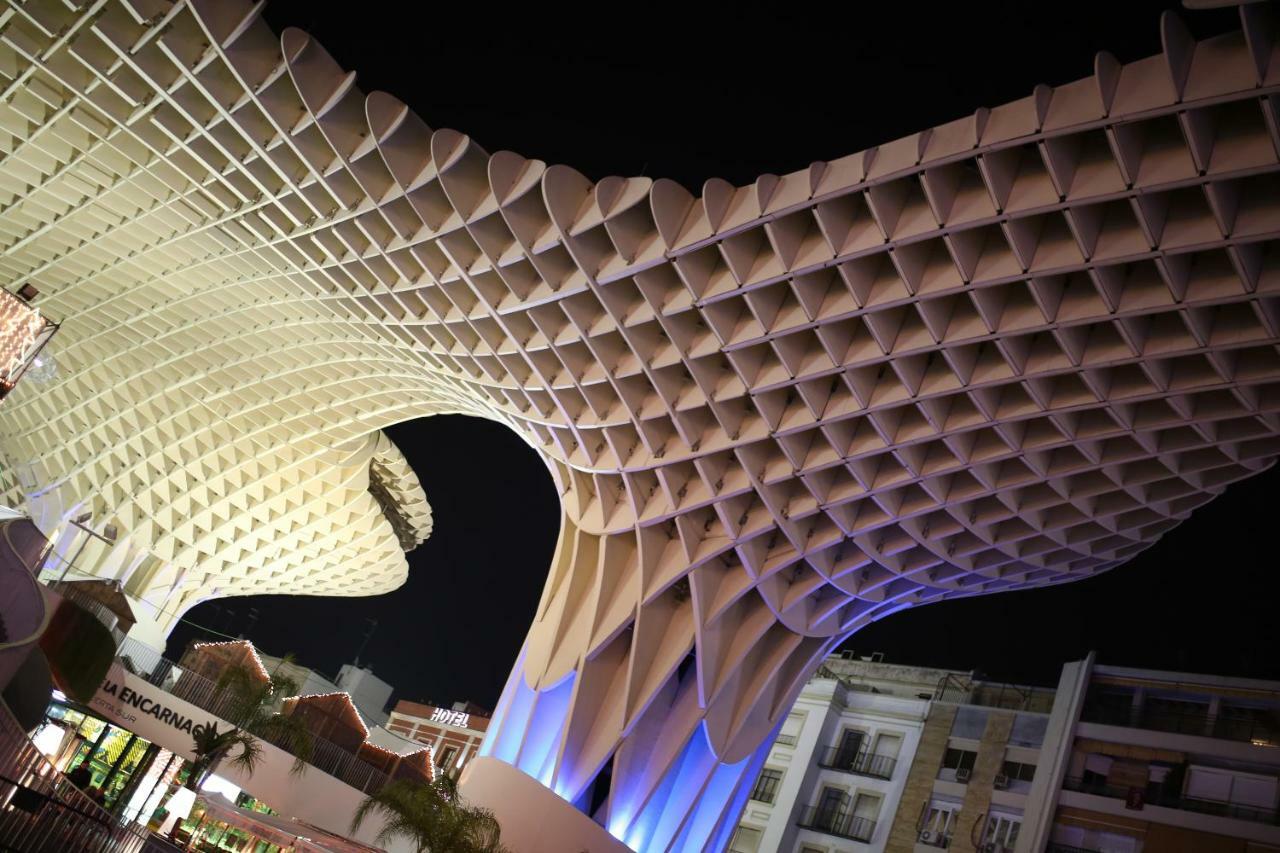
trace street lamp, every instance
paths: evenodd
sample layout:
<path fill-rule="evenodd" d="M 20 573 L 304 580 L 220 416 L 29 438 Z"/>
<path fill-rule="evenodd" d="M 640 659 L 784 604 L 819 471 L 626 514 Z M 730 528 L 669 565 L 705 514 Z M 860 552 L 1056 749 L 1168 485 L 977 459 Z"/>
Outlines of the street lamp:
<path fill-rule="evenodd" d="M 74 519 L 71 519 L 69 523 L 93 537 L 98 539 L 109 545 L 114 544 L 118 534 L 115 524 L 107 524 L 100 535 L 85 524 L 92 519 L 92 512 L 87 512 Z M 58 579 L 58 583 L 62 583 L 65 579 L 67 573 L 81 554 L 90 540 L 86 537 L 81 543 L 74 555 L 69 561 L 65 561 L 63 570 Z"/>

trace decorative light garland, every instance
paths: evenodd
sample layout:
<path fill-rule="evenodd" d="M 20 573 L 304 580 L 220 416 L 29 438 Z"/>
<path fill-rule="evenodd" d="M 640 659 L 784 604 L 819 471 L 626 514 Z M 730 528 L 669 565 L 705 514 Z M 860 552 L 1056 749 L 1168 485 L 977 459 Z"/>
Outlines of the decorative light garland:
<path fill-rule="evenodd" d="M 42 331 L 48 324 L 45 318 L 40 315 L 39 310 L 0 288 L 0 381 L 11 385 L 31 355 Z"/>
<path fill-rule="evenodd" d="M 282 701 L 286 704 L 302 700 L 313 699 L 320 699 L 338 696 L 344 697 L 348 706 L 352 709 L 363 731 L 364 737 L 367 739 L 369 731 L 363 720 L 357 707 L 348 692 L 344 691 L 333 691 L 325 693 L 306 694 L 286 698 Z"/>
<path fill-rule="evenodd" d="M 271 675 L 262 660 L 252 642 L 248 640 L 231 640 L 229 641 L 207 642 L 194 643 L 191 647 L 193 651 L 206 648 L 212 648 L 232 646 L 238 646 L 248 650 L 255 665 L 261 675 L 269 679 Z"/>

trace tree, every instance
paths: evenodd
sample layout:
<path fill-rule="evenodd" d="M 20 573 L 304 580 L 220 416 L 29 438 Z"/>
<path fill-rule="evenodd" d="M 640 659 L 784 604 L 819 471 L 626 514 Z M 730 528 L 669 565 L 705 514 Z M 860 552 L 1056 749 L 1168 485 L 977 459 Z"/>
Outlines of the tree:
<path fill-rule="evenodd" d="M 262 757 L 261 738 L 287 750 L 296 757 L 291 772 L 303 773 L 312 754 L 313 741 L 310 732 L 302 722 L 275 710 L 282 699 L 297 692 L 297 685 L 293 680 L 276 672 L 264 681 L 244 665 L 227 667 L 215 686 L 214 705 L 215 712 L 231 724 L 231 728 L 220 731 L 215 723 L 196 726 L 193 733 L 195 759 L 184 786 L 196 791 L 222 759 L 252 775 Z"/>
<path fill-rule="evenodd" d="M 396 779 L 365 799 L 358 808 L 352 820 L 351 832 L 355 833 L 369 815 L 378 814 L 386 818 L 386 824 L 376 838 L 376 843 L 385 843 L 398 836 L 405 838 L 415 845 L 418 853 L 511 853 L 502 844 L 498 822 L 488 810 L 467 805 L 457 794 L 455 781 L 441 773 L 431 784 Z"/>

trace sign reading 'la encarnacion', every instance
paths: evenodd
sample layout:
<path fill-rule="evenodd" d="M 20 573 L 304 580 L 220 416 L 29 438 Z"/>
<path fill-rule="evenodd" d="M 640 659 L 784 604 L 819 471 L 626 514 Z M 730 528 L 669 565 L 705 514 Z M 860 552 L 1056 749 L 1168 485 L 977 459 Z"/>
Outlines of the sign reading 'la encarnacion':
<path fill-rule="evenodd" d="M 154 717 L 159 721 L 187 734 L 191 734 L 195 723 L 192 719 L 173 710 L 163 704 L 107 678 L 101 689 L 102 694 L 114 697 L 118 700 L 117 713 L 121 711 L 124 704 L 137 709 L 140 713 Z"/>
<path fill-rule="evenodd" d="M 88 704 L 108 721 L 126 728 L 139 736 L 186 758 L 192 758 L 193 732 L 200 725 L 215 725 L 221 728 L 228 728 L 229 724 L 203 709 L 128 671 L 117 662 L 111 668 L 102 685 Z"/>

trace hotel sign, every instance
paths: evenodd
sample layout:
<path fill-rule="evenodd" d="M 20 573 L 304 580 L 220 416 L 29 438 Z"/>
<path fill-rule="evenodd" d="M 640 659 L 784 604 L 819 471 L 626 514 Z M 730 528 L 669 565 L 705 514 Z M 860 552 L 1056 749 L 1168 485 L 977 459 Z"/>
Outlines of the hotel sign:
<path fill-rule="evenodd" d="M 436 708 L 429 719 L 430 722 L 437 723 L 441 723 L 463 728 L 469 728 L 470 716 L 469 714 L 442 708 Z"/>

